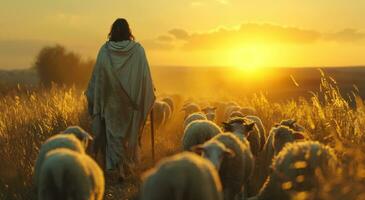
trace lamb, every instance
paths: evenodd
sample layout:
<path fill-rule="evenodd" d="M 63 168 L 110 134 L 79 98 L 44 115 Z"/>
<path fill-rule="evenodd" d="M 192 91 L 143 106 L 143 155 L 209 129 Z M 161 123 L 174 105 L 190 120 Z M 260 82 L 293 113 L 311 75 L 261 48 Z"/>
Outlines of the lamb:
<path fill-rule="evenodd" d="M 205 114 L 201 113 L 202 112 L 199 112 L 191 114 L 184 120 L 184 127 L 183 125 L 184 130 L 191 122 L 198 120 L 208 120 Z"/>
<path fill-rule="evenodd" d="M 76 136 L 81 142 L 86 150 L 87 146 L 88 148 L 89 141 L 93 140 L 93 138 L 90 134 L 80 127 L 78 126 L 69 126 L 63 131 L 61 132 L 64 134 L 72 134 Z"/>
<path fill-rule="evenodd" d="M 185 119 L 191 114 L 196 112 L 200 112 L 201 108 L 200 110 L 200 106 L 194 103 L 187 103 L 189 104 L 185 104 L 182 109 L 183 110 L 180 110 L 185 112 L 184 120 Z"/>
<path fill-rule="evenodd" d="M 272 128 L 264 148 L 259 157 L 259 168 L 257 173 L 259 173 L 254 175 L 257 176 L 255 185 L 251 187 L 252 189 L 252 193 L 256 193 L 263 184 L 270 172 L 270 166 L 275 155 L 279 153 L 286 144 L 295 142 L 296 141 L 305 139 L 302 133 L 294 131 L 288 127 L 280 125 L 280 126 Z"/>
<path fill-rule="evenodd" d="M 217 107 L 204 107 L 206 108 L 202 109 L 203 113 L 206 115 L 207 119 L 211 121 L 215 121 L 216 113 L 216 111 Z"/>
<path fill-rule="evenodd" d="M 40 174 L 40 171 L 45 159 L 47 153 L 51 151 L 52 150 L 60 148 L 66 148 L 79 153 L 84 154 L 85 150 L 85 148 L 81 143 L 80 141 L 75 135 L 71 134 L 58 134 L 56 135 L 51 137 L 44 142 L 41 147 L 35 164 L 34 171 L 34 175 L 33 179 L 35 187 L 37 188 Z"/>
<path fill-rule="evenodd" d="M 202 144 L 218 134 L 222 132 L 222 131 L 219 126 L 218 126 L 214 123 L 208 120 L 197 120 L 192 122 L 185 128 L 182 141 L 183 150 L 186 151 L 190 151 L 193 146 L 197 145 Z"/>
<path fill-rule="evenodd" d="M 291 199 L 291 194 L 295 194 L 296 192 L 311 191 L 321 187 L 319 177 L 325 181 L 330 179 L 335 173 L 336 169 L 338 166 L 338 161 L 333 149 L 318 142 L 300 142 L 294 143 L 287 144 L 279 154 L 274 158 L 272 166 L 272 173 L 257 196 L 251 199 L 263 200 L 268 199 Z"/>
<path fill-rule="evenodd" d="M 191 152 L 183 152 L 160 161 L 155 167 L 147 172 L 143 176 L 143 183 L 141 187 L 140 194 L 141 200 L 222 200 L 222 188 L 217 171 L 210 162 Z"/>
<path fill-rule="evenodd" d="M 42 166 L 39 180 L 38 197 L 40 200 L 59 199 L 71 199 L 80 200 L 89 199 L 102 200 L 104 192 L 104 178 L 102 170 L 100 168 L 92 158 L 85 154 L 77 152 L 64 148 L 58 148 L 47 153 L 45 160 Z"/>
<path fill-rule="evenodd" d="M 250 147 L 252 152 L 254 156 L 258 155 L 260 151 L 260 134 L 258 129 L 254 122 L 250 120 L 244 118 L 238 117 L 234 118 L 233 118 L 226 122 L 223 122 L 223 130 L 226 132 L 231 132 L 242 140 L 245 138 L 249 141 Z"/>
<path fill-rule="evenodd" d="M 198 153 L 202 153 L 202 156 L 206 158 L 211 161 L 218 170 L 223 187 L 224 197 L 225 200 L 230 200 L 235 198 L 244 193 L 242 189 L 246 190 L 246 187 L 253 171 L 254 163 L 254 159 L 252 154 L 247 140 L 245 139 L 241 140 L 232 133 L 223 133 L 214 137 L 206 143 L 193 147 L 194 151 Z"/>

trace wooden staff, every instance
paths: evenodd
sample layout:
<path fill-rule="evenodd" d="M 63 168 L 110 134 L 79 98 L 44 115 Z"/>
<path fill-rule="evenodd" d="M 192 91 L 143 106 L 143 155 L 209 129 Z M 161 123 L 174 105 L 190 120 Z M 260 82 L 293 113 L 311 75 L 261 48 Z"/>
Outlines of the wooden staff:
<path fill-rule="evenodd" d="M 153 162 L 155 162 L 155 142 L 154 138 L 155 134 L 154 123 L 154 109 L 152 109 L 150 114 L 151 126 L 151 142 L 152 158 Z"/>

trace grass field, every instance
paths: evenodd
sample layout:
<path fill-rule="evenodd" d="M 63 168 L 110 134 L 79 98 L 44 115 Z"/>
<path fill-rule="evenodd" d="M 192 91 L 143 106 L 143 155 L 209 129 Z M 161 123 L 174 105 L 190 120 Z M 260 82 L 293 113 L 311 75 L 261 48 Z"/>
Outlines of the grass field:
<path fill-rule="evenodd" d="M 327 144 L 335 148 L 337 154 L 342 162 L 342 168 L 338 170 L 338 175 L 330 182 L 323 183 L 322 193 L 313 196 L 309 193 L 303 193 L 295 194 L 295 199 L 365 199 L 365 113 L 364 101 L 355 90 L 352 101 L 355 106 L 350 106 L 340 91 L 336 81 L 323 74 L 319 80 L 320 88 L 318 92 L 308 93 L 306 97 L 292 98 L 286 97 L 276 102 L 262 93 L 254 93 L 245 95 L 244 91 L 239 90 L 235 93 L 228 89 L 229 93 L 221 92 L 207 100 L 234 100 L 244 106 L 252 106 L 257 110 L 257 114 L 262 120 L 267 129 L 283 119 L 294 118 L 305 127 L 310 138 Z M 86 111 L 86 101 L 81 91 L 74 88 L 66 88 L 54 86 L 50 89 L 31 91 L 22 88 L 18 88 L 0 98 L 0 199 L 34 199 L 31 182 L 33 166 L 40 146 L 49 136 L 62 130 L 71 125 L 79 125 L 90 131 L 90 120 Z M 171 122 L 162 132 L 158 132 L 156 142 L 158 159 L 179 152 L 182 129 L 182 113 L 176 112 Z M 108 182 L 105 195 L 106 199 L 131 199 L 138 190 L 139 177 L 134 177 L 122 184 Z M 142 142 L 142 161 L 138 168 L 139 174 L 152 166 L 150 155 L 148 132 L 146 132 Z M 183 98 L 194 97 L 194 93 L 185 94 L 177 89 L 176 90 Z M 164 80 L 159 80 L 156 85 L 163 84 Z M 204 96 L 195 100 L 201 100 L 208 97 Z"/>

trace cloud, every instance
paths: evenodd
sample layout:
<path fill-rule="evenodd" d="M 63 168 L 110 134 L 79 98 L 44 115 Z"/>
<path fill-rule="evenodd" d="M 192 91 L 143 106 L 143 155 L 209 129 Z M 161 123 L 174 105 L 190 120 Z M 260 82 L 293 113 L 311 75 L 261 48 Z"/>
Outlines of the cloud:
<path fill-rule="evenodd" d="M 174 44 L 173 43 L 169 41 L 161 41 L 161 36 L 156 39 L 149 39 L 141 41 L 142 45 L 146 48 L 152 50 L 171 50 L 175 48 Z"/>
<path fill-rule="evenodd" d="M 172 29 L 169 31 L 167 32 L 172 35 L 177 39 L 184 40 L 185 40 L 189 38 L 189 33 L 186 31 L 182 29 L 179 29 L 175 28 L 177 29 Z"/>
<path fill-rule="evenodd" d="M 352 29 L 345 29 L 338 32 L 330 34 L 326 34 L 324 37 L 326 39 L 330 41 L 343 42 L 357 42 L 365 39 L 365 33 L 358 31 L 360 30 Z"/>
<path fill-rule="evenodd" d="M 221 27 L 213 30 L 201 32 L 189 32 L 180 28 L 171 29 L 164 35 L 159 36 L 156 40 L 150 41 L 149 45 L 155 49 L 161 49 L 169 50 L 175 48 L 179 48 L 186 51 L 219 49 L 230 48 L 236 46 L 243 46 L 249 44 L 296 44 L 300 45 L 313 44 L 319 42 L 327 42 L 332 41 L 340 43 L 347 42 L 353 42 L 353 43 L 365 40 L 365 33 L 355 29 L 346 29 L 332 33 L 325 33 L 315 30 L 292 27 L 266 23 L 245 23 L 233 28 Z"/>
<path fill-rule="evenodd" d="M 317 41 L 321 38 L 321 33 L 317 31 L 313 30 L 307 30 L 294 27 L 288 27 L 270 24 L 245 23 L 247 24 L 243 24 L 238 28 L 220 28 L 209 32 L 193 33 L 186 39 L 186 44 L 182 47 L 187 50 L 220 48 L 222 47 L 242 44 L 253 43 L 289 43 L 302 44 L 313 43 Z"/>
<path fill-rule="evenodd" d="M 168 35 L 162 35 L 158 37 L 157 40 L 163 42 L 171 42 L 175 39 L 174 38 Z"/>

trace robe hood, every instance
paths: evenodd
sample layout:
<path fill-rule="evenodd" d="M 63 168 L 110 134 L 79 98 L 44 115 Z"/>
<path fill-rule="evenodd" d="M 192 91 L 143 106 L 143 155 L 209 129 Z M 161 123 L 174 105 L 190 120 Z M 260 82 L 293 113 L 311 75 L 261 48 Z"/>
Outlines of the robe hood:
<path fill-rule="evenodd" d="M 125 40 L 123 41 L 117 41 L 119 42 L 111 41 L 107 42 L 107 44 L 106 44 L 108 49 L 113 51 L 115 52 L 126 53 L 130 53 L 138 44 L 137 42 L 130 40 Z"/>

